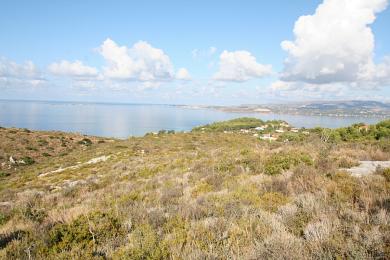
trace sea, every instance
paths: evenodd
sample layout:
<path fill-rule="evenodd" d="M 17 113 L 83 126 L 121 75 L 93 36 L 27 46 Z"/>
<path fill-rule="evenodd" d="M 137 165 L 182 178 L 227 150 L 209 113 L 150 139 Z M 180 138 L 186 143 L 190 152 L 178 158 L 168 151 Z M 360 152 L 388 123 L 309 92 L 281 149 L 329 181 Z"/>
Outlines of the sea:
<path fill-rule="evenodd" d="M 383 118 L 363 117 L 342 117 L 299 115 L 264 113 L 245 113 L 227 112 L 210 109 L 196 109 L 172 105 L 134 104 L 99 103 L 39 101 L 28 101 L 0 100 L 0 127 L 8 127 L 27 128 L 33 130 L 50 130 L 79 133 L 89 135 L 119 138 L 123 139 L 132 136 L 142 136 L 148 133 L 163 130 L 188 131 L 197 126 L 208 124 L 213 122 L 232 119 L 240 117 L 253 117 L 268 120 L 274 119 L 283 120 L 296 127 L 312 128 L 318 126 L 332 128 L 342 127 L 361 122 L 373 124 L 383 120 Z"/>

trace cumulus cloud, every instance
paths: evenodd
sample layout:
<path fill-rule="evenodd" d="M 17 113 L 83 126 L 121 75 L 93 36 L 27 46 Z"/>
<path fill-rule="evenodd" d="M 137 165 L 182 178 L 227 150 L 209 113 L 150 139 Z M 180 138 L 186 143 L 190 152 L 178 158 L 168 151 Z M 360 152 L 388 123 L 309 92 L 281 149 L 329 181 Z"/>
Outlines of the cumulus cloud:
<path fill-rule="evenodd" d="M 231 81 L 242 82 L 247 81 L 254 78 L 260 78 L 272 74 L 272 65 L 264 65 L 257 62 L 255 57 L 249 52 L 244 50 L 231 52 L 224 50 L 220 56 L 219 65 L 219 69 L 216 73 L 213 78 L 220 81 Z"/>
<path fill-rule="evenodd" d="M 35 86 L 39 85 L 45 81 L 40 71 L 34 64 L 32 61 L 27 61 L 22 64 L 19 64 L 15 62 L 5 58 L 0 58 L 0 87 Z"/>
<path fill-rule="evenodd" d="M 384 10 L 387 5 L 387 0 L 325 0 L 318 7 L 313 15 L 301 16 L 296 22 L 294 28 L 295 41 L 284 41 L 280 44 L 284 50 L 288 52 L 288 57 L 285 61 L 285 68 L 281 75 L 281 79 L 285 81 L 296 81 L 317 84 L 327 84 L 337 82 L 355 82 L 384 80 L 390 77 L 388 62 L 378 65 L 374 64 L 373 60 L 374 46 L 374 36 L 369 26 L 376 20 L 376 14 Z"/>
<path fill-rule="evenodd" d="M 64 60 L 61 61 L 56 63 L 52 63 L 52 64 L 48 66 L 48 70 L 53 74 L 59 76 L 68 76 L 78 78 L 88 78 L 95 77 L 99 74 L 96 68 L 87 66 L 82 63 L 81 61 L 77 60 L 75 62 L 71 62 Z"/>
<path fill-rule="evenodd" d="M 119 80 L 151 81 L 165 81 L 174 79 L 174 69 L 169 57 L 160 49 L 155 48 L 145 41 L 140 41 L 136 43 L 130 48 L 126 46 L 120 46 L 111 39 L 106 39 L 100 47 L 99 52 L 107 62 L 107 66 L 103 70 L 104 76 L 110 79 Z"/>
<path fill-rule="evenodd" d="M 176 79 L 181 80 L 191 80 L 191 78 L 190 74 L 186 68 L 180 68 L 176 73 Z"/>
<path fill-rule="evenodd" d="M 41 79 L 41 74 L 37 67 L 36 67 L 32 61 L 27 61 L 23 64 L 19 64 L 13 61 L 9 60 L 5 58 L 0 58 L 0 76 L 1 78 L 5 78 L 30 79 Z"/>

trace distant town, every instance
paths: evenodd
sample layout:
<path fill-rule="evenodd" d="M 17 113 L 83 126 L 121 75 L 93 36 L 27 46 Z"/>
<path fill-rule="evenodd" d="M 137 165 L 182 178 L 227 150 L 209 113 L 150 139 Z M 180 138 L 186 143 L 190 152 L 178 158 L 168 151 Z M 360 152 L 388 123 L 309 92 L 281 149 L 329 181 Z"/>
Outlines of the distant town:
<path fill-rule="evenodd" d="M 287 104 L 268 104 L 262 105 L 250 104 L 235 106 L 192 106 L 186 105 L 180 106 L 192 109 L 213 109 L 227 112 L 246 113 L 270 113 L 281 114 L 304 115 L 332 116 L 337 117 L 375 117 L 386 118 L 390 116 L 390 103 L 375 101 L 331 101 L 327 102 L 306 102 Z"/>

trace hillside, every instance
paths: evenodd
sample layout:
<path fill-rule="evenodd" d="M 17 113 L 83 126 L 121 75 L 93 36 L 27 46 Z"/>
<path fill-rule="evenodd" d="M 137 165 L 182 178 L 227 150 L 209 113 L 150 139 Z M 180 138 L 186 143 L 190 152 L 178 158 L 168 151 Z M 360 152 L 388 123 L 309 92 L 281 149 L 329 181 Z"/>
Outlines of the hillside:
<path fill-rule="evenodd" d="M 0 157 L 2 161 L 0 183 L 0 257 L 4 259 L 256 259 L 315 259 L 332 258 L 385 259 L 390 257 L 390 169 L 377 169 L 374 173 L 361 177 L 352 177 L 346 169 L 358 165 L 360 161 L 390 161 L 390 120 L 371 126 L 361 124 L 339 129 L 296 129 L 281 121 L 265 122 L 257 119 L 245 118 L 198 127 L 189 133 L 162 132 L 125 140 L 117 140 L 55 132 L 43 132 L 18 129 L 0 129 Z M 260 140 L 265 135 L 275 139 Z M 10 163 L 11 155 L 17 163 Z"/>

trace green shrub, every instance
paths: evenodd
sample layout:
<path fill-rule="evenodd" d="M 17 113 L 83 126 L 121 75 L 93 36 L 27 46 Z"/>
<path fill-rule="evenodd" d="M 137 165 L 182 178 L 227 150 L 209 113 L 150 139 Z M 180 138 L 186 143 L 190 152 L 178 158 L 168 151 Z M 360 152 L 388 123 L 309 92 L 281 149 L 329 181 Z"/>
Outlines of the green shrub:
<path fill-rule="evenodd" d="M 45 209 L 37 208 L 36 207 L 32 205 L 28 205 L 25 209 L 23 213 L 26 218 L 39 223 L 42 223 L 43 221 L 47 216 Z"/>
<path fill-rule="evenodd" d="M 267 211 L 276 212 L 277 208 L 285 204 L 289 201 L 288 197 L 287 197 L 281 193 L 277 192 L 267 192 L 260 197 L 260 207 Z"/>
<path fill-rule="evenodd" d="M 382 175 L 385 177 L 386 181 L 390 182 L 390 168 L 387 168 L 383 170 Z"/>
<path fill-rule="evenodd" d="M 27 156 L 20 159 L 24 162 L 24 165 L 31 165 L 35 163 L 35 160 L 30 157 Z"/>
<path fill-rule="evenodd" d="M 0 178 L 2 178 L 10 176 L 10 173 L 2 171 L 0 171 Z"/>
<path fill-rule="evenodd" d="M 0 212 L 0 226 L 6 223 L 9 219 L 10 218 L 9 215 L 4 214 Z"/>
<path fill-rule="evenodd" d="M 83 138 L 82 140 L 78 141 L 78 145 L 79 144 L 83 145 L 88 146 L 92 145 L 92 141 L 88 138 Z"/>
<path fill-rule="evenodd" d="M 136 227 L 129 237 L 129 246 L 118 251 L 118 253 L 113 258 L 122 259 L 169 259 L 169 253 L 166 246 L 162 243 L 161 243 L 157 232 L 153 229 L 151 225 L 147 224 L 141 224 Z"/>
<path fill-rule="evenodd" d="M 297 142 L 305 140 L 306 136 L 305 135 L 301 133 L 285 132 L 278 137 L 278 141 L 282 141 L 287 140 L 291 142 Z"/>
<path fill-rule="evenodd" d="M 40 139 L 38 141 L 39 146 L 45 146 L 49 144 L 46 140 Z"/>
<path fill-rule="evenodd" d="M 49 250 L 54 253 L 59 253 L 65 251 L 69 251 L 75 248 L 91 253 L 91 257 L 95 249 L 96 245 L 101 245 L 105 243 L 110 239 L 122 236 L 124 233 L 120 224 L 119 220 L 109 213 L 95 212 L 88 215 L 81 216 L 69 224 L 56 224 L 50 231 L 48 241 Z"/>
<path fill-rule="evenodd" d="M 311 157 L 307 154 L 299 152 L 297 153 L 290 152 L 292 153 L 279 152 L 281 153 L 277 153 L 270 156 L 265 163 L 264 168 L 264 172 L 269 175 L 274 175 L 282 173 L 282 171 L 288 170 L 289 169 L 293 166 L 295 166 L 301 163 L 303 163 L 307 165 L 312 165 L 313 161 Z"/>

